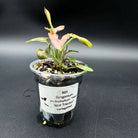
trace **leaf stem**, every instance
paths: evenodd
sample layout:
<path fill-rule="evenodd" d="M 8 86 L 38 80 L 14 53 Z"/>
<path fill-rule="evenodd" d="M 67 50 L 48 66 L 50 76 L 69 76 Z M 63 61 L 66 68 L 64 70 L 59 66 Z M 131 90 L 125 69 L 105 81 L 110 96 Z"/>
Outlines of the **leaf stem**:
<path fill-rule="evenodd" d="M 76 39 L 72 37 L 72 38 L 67 41 L 63 47 L 62 50 L 63 51 L 68 44 L 74 39 Z"/>
<path fill-rule="evenodd" d="M 63 66 L 62 65 L 64 61 L 65 56 L 68 48 L 68 46 L 67 46 L 63 53 L 61 62 L 59 66 Z"/>

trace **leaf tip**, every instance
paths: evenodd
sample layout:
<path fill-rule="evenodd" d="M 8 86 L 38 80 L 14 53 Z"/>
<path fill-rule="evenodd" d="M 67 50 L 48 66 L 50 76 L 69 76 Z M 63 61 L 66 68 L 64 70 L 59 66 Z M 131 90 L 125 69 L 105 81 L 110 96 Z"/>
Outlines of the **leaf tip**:
<path fill-rule="evenodd" d="M 31 41 L 27 40 L 29 41 L 25 41 L 25 43 L 29 43 Z"/>
<path fill-rule="evenodd" d="M 89 46 L 90 48 L 94 45 L 90 42 L 88 46 Z"/>
<path fill-rule="evenodd" d="M 43 121 L 43 125 L 46 125 L 47 122 L 45 121 Z"/>

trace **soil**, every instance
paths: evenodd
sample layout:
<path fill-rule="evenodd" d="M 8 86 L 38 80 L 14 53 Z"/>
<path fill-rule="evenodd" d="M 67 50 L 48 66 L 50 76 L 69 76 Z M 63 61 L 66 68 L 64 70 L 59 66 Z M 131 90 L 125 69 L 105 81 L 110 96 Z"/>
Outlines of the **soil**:
<path fill-rule="evenodd" d="M 37 64 L 33 66 L 35 69 L 46 73 L 59 74 L 71 74 L 76 73 L 84 71 L 78 68 L 66 69 L 62 67 L 63 68 L 59 68 L 59 67 L 55 65 L 53 61 L 41 61 L 43 62 L 38 62 Z M 65 59 L 64 65 L 68 67 L 76 67 L 74 63 L 71 61 L 67 59 L 66 61 Z M 86 64 L 83 63 L 78 63 L 84 65 Z"/>

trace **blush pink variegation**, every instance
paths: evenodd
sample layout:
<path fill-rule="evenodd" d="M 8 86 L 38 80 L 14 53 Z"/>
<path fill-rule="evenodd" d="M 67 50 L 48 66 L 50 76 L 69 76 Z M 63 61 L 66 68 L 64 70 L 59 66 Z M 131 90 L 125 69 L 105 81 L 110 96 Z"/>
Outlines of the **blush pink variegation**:
<path fill-rule="evenodd" d="M 54 32 L 52 30 L 51 28 L 50 31 L 48 34 L 49 38 L 51 42 L 55 48 L 61 51 L 64 44 L 64 43 L 71 37 L 67 34 L 61 37 L 63 38 L 59 39 L 57 34 L 54 34 L 55 31 L 55 33 L 56 33 L 60 31 L 64 30 L 65 26 L 64 25 L 60 25 L 62 26 L 59 26 L 55 28 L 54 27 Z"/>
<path fill-rule="evenodd" d="M 64 43 L 71 37 L 67 34 L 61 37 L 63 38 L 59 39 L 58 40 L 58 35 L 57 34 L 49 33 L 48 34 L 49 38 L 51 42 L 55 48 L 61 51 L 64 44 Z"/>

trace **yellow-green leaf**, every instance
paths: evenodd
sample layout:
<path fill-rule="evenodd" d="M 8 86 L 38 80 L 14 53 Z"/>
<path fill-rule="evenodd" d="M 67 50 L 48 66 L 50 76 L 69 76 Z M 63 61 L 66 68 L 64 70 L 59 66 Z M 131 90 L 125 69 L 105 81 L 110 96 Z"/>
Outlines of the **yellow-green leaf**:
<path fill-rule="evenodd" d="M 68 35 L 70 35 L 70 37 L 77 38 L 79 41 L 80 42 L 85 45 L 91 48 L 92 47 L 92 43 L 87 39 L 83 37 L 77 36 L 79 35 L 73 34 L 72 33 Z"/>
<path fill-rule="evenodd" d="M 82 37 L 79 37 L 78 40 L 83 44 L 91 48 L 92 47 L 92 43 L 87 39 Z"/>
<path fill-rule="evenodd" d="M 41 59 L 45 59 L 49 58 L 49 54 L 46 53 L 45 50 L 44 50 L 40 48 L 38 48 L 37 53 L 38 58 Z"/>
<path fill-rule="evenodd" d="M 44 12 L 46 16 L 50 26 L 52 25 L 50 12 L 45 8 L 44 7 Z"/>
<path fill-rule="evenodd" d="M 75 58 L 71 57 L 67 57 L 70 61 L 75 62 L 76 61 Z"/>
<path fill-rule="evenodd" d="M 44 27 L 45 30 L 50 31 L 50 28 L 46 27 Z"/>
<path fill-rule="evenodd" d="M 48 42 L 46 41 L 50 38 L 48 37 L 36 37 L 38 38 L 34 38 L 30 40 L 26 41 L 26 43 L 32 42 L 35 41 L 44 42 Z"/>
<path fill-rule="evenodd" d="M 53 33 L 55 34 L 55 32 L 52 24 L 50 12 L 45 8 L 44 7 L 44 12 L 46 16 L 48 21 Z"/>
<path fill-rule="evenodd" d="M 91 68 L 87 66 L 82 65 L 77 63 L 76 66 L 81 69 L 85 71 L 89 71 L 92 72 L 95 71 Z"/>

